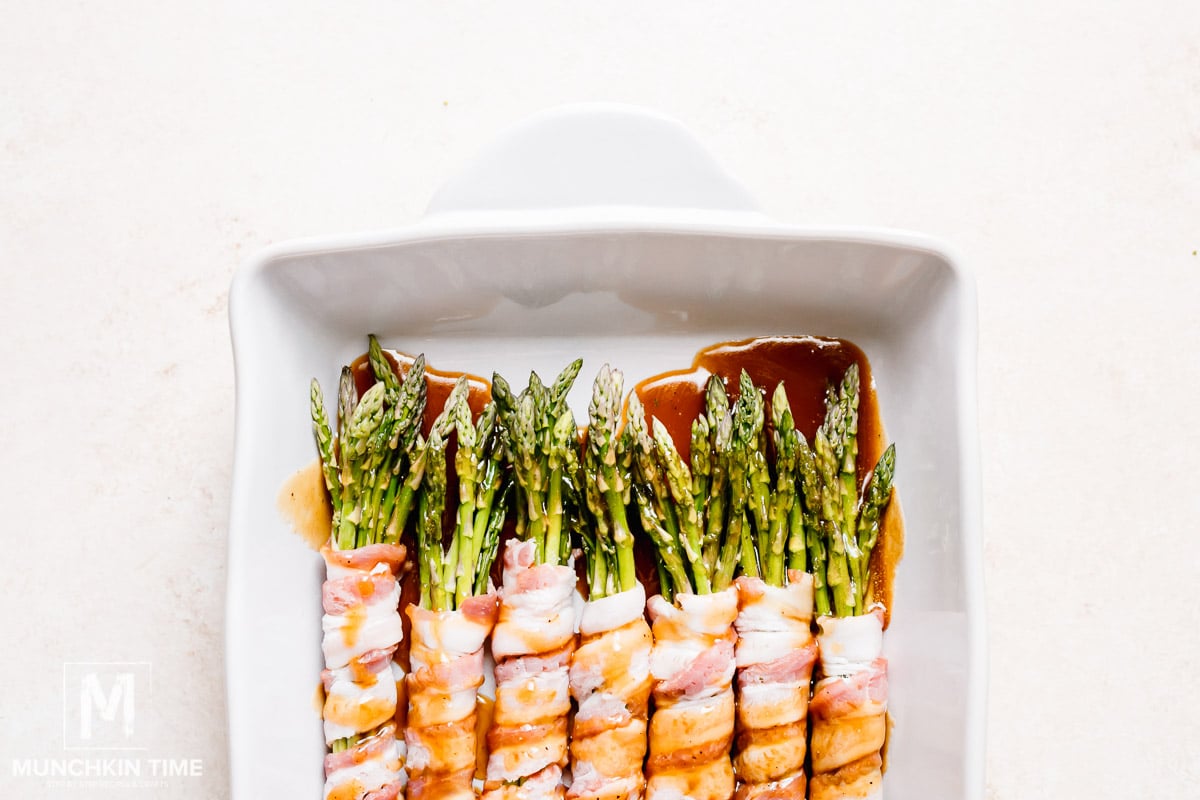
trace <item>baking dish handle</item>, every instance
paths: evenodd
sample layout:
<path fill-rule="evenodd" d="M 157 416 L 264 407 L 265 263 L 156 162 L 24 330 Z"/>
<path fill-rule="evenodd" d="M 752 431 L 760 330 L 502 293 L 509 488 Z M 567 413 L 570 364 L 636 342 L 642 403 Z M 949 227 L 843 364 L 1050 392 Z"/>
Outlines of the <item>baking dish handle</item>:
<path fill-rule="evenodd" d="M 426 218 L 452 213 L 534 211 L 595 207 L 622 207 L 760 215 L 759 206 L 739 182 L 730 177 L 682 124 L 671 118 L 640 107 L 615 104 L 588 103 L 562 106 L 536 114 L 503 132 L 435 194 L 426 212 Z"/>

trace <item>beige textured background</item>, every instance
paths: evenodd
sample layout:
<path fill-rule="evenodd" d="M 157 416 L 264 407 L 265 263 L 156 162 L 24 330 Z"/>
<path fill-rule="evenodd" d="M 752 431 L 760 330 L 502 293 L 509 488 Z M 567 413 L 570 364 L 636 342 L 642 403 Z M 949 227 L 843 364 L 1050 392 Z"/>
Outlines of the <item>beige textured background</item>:
<path fill-rule="evenodd" d="M 1200 797 L 1200 618 L 1196 399 L 1200 382 L 1200 6 L 1193 2 L 1105 3 L 861 4 L 834 12 L 788 3 L 527 4 L 504 10 L 486 3 L 7 3 L 0 19 L 0 334 L 6 361 L 0 403 L 0 487 L 6 567 L 0 616 L 0 797 L 221 797 L 227 793 L 222 630 L 234 393 L 225 299 L 236 264 L 261 245 L 298 236 L 382 228 L 414 221 L 440 182 L 499 129 L 533 111 L 570 100 L 605 99 L 645 104 L 679 117 L 780 220 L 907 227 L 952 241 L 979 277 L 980 385 L 990 650 L 988 798 Z M 152 661 L 155 755 L 204 759 L 204 774 L 146 794 L 127 789 L 72 793 L 12 775 L 10 759 L 61 756 L 63 661 Z"/>

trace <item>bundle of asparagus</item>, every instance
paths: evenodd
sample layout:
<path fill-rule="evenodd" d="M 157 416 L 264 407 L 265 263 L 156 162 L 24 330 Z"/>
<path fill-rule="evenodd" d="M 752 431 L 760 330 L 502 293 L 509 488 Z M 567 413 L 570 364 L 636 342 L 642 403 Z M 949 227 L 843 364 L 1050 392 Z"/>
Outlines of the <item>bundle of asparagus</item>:
<path fill-rule="evenodd" d="M 810 706 L 812 721 L 810 797 L 814 800 L 882 797 L 881 750 L 886 736 L 887 662 L 882 656 L 883 608 L 870 597 L 870 557 L 880 532 L 881 517 L 891 497 L 895 458 L 894 446 L 889 446 L 873 469 L 860 496 L 857 485 L 859 374 L 857 365 L 849 367 L 839 387 L 827 390 L 825 420 L 815 435 L 811 459 L 802 458 L 802 483 L 806 506 L 811 508 L 812 527 L 820 534 L 812 541 L 820 549 L 812 558 L 816 580 L 820 656 L 819 677 Z"/>
<path fill-rule="evenodd" d="M 642 797 L 645 781 L 643 773 L 649 697 L 651 688 L 650 665 L 652 635 L 643 615 L 646 602 L 645 589 L 636 577 L 633 549 L 634 544 L 626 510 L 631 495 L 632 437 L 620 434 L 623 375 L 605 364 L 595 381 L 589 412 L 589 428 L 580 483 L 585 487 L 587 515 L 579 533 L 585 556 L 589 596 L 583 608 L 580 624 L 581 639 L 570 666 L 570 688 L 577 705 L 570 742 L 572 782 L 566 796 L 573 798 L 632 800 Z"/>
<path fill-rule="evenodd" d="M 628 427 L 633 456 L 634 490 L 642 526 L 658 551 L 662 592 L 647 601 L 654 639 L 651 664 L 655 710 L 650 722 L 647 770 L 647 798 L 726 800 L 734 793 L 734 777 L 730 757 L 734 726 L 734 621 L 739 603 L 732 582 L 744 531 L 745 496 L 735 492 L 726 497 L 725 485 L 742 466 L 736 462 L 734 422 L 722 383 L 715 378 L 708 383 L 706 412 L 692 424 L 690 468 L 680 455 L 667 429 L 655 418 L 652 436 L 647 429 L 645 413 L 636 393 L 629 396 Z"/>
<path fill-rule="evenodd" d="M 323 587 L 323 646 L 326 668 L 322 675 L 326 696 L 323 712 L 326 741 L 333 751 L 326 759 L 325 797 L 343 800 L 385 800 L 398 796 L 404 789 L 404 741 L 396 739 L 395 717 L 403 716 L 402 691 L 403 672 L 392 658 L 402 638 L 398 576 L 407 554 L 399 541 L 423 472 L 419 433 L 426 395 L 423 359 L 419 358 L 403 383 L 393 371 L 374 336 L 370 338 L 370 363 L 377 382 L 359 398 L 352 370 L 344 366 L 340 377 L 336 436 L 330 425 L 319 384 L 313 379 L 309 405 L 324 476 L 333 511 L 331 540 L 322 550 L 328 574 Z"/>
<path fill-rule="evenodd" d="M 493 395 L 504 434 L 505 454 L 515 478 L 518 540 L 505 544 L 499 617 L 491 640 L 495 660 L 496 700 L 488 741 L 489 751 L 484 796 L 490 800 L 509 800 L 563 797 L 562 770 L 568 760 L 567 720 L 570 709 L 568 667 L 574 647 L 577 618 L 574 602 L 576 577 L 571 565 L 571 531 L 578 517 L 578 490 L 572 481 L 579 468 L 578 430 L 565 398 L 583 362 L 575 360 L 547 388 L 534 372 L 525 390 L 515 397 L 503 377 L 494 375 Z"/>
<path fill-rule="evenodd" d="M 734 762 L 739 800 L 754 798 L 805 798 L 805 762 L 810 679 L 818 651 L 811 632 L 813 613 L 813 580 L 806 570 L 807 552 L 802 500 L 797 490 L 801 452 L 808 449 L 803 436 L 795 427 L 783 383 L 773 392 L 772 409 L 774 456 L 772 481 L 759 475 L 748 481 L 756 500 L 756 530 L 743 554 L 744 574 L 737 579 L 740 607 L 735 625 L 738 635 L 736 652 L 738 696 L 737 701 L 738 732 Z M 744 374 L 735 417 L 745 420 L 746 431 L 740 438 L 744 448 L 754 448 L 746 460 L 757 473 L 768 463 L 763 454 L 763 398 Z M 764 485 L 774 489 L 764 496 Z"/>
<path fill-rule="evenodd" d="M 416 545 L 421 588 L 419 605 L 409 605 L 407 612 L 412 622 L 406 739 L 408 750 L 408 799 L 430 798 L 466 800 L 475 796 L 472 785 L 476 764 L 477 691 L 484 682 L 483 646 L 497 618 L 497 597 L 489 579 L 507 509 L 507 493 L 494 403 L 488 403 L 477 422 L 472 420 L 465 377 L 459 380 L 434 424 L 425 447 L 425 475 L 420 497 Z M 443 519 L 447 491 L 446 446 L 450 432 L 457 432 L 455 471 L 458 491 L 456 521 L 449 547 L 443 550 Z"/>

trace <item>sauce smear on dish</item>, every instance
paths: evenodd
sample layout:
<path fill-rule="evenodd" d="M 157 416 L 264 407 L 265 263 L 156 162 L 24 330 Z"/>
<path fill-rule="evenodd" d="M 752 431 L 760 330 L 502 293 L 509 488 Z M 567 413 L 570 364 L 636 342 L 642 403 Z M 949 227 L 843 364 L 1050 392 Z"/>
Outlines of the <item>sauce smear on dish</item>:
<path fill-rule="evenodd" d="M 658 418 L 669 431 L 683 459 L 689 458 L 692 421 L 704 410 L 705 387 L 711 374 L 721 378 L 731 402 L 737 398 L 739 377 L 743 368 L 765 393 L 768 401 L 778 383 L 784 383 L 796 426 L 810 443 L 824 418 L 826 385 L 839 382 L 849 366 L 857 362 L 860 373 L 857 476 L 860 485 L 865 481 L 887 445 L 869 362 L 861 349 L 847 340 L 807 336 L 773 336 L 714 344 L 697 353 L 690 368 L 663 373 L 641 381 L 635 388 L 648 416 Z M 889 618 L 892 604 L 892 577 L 903 546 L 903 529 L 897 490 L 881 525 L 880 540 L 871 556 L 872 598 L 885 604 Z M 654 552 L 640 537 L 639 575 L 650 595 L 658 588 Z"/>

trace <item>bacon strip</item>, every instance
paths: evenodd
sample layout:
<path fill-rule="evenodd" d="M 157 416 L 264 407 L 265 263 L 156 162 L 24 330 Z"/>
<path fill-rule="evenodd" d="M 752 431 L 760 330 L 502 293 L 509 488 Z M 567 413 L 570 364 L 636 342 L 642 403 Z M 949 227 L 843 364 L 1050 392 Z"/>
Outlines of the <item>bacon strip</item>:
<path fill-rule="evenodd" d="M 644 618 L 645 592 L 640 582 L 634 589 L 585 603 L 581 619 L 581 641 L 573 656 L 570 671 L 570 688 L 577 705 L 571 737 L 572 781 L 566 797 L 592 800 L 636 800 L 642 797 L 645 784 L 643 765 L 646 749 L 648 706 L 652 683 L 650 672 L 652 633 Z"/>
<path fill-rule="evenodd" d="M 489 753 L 483 797 L 487 800 L 529 800 L 563 797 L 562 769 L 567 763 L 567 719 L 570 709 L 568 662 L 574 647 L 577 616 L 575 606 L 576 574 L 571 567 L 534 564 L 535 543 L 511 541 L 505 548 L 500 611 L 492 639 L 492 651 L 496 664 L 496 698 L 491 727 L 487 735 Z"/>
<path fill-rule="evenodd" d="M 323 793 L 326 800 L 392 800 L 402 794 L 404 789 L 403 759 L 393 726 L 388 725 L 355 746 L 340 752 L 327 754 L 325 758 L 326 780 Z"/>
<path fill-rule="evenodd" d="M 877 800 L 882 797 L 882 762 L 880 752 L 886 737 L 887 687 L 887 661 L 882 656 L 883 610 L 879 608 L 863 616 L 840 618 L 822 617 L 818 620 L 822 678 L 817 683 L 810 707 L 812 722 L 810 797 L 814 800 Z"/>
<path fill-rule="evenodd" d="M 739 800 L 753 798 L 804 799 L 806 785 L 804 768 L 811 673 L 817 657 L 817 647 L 810 630 L 813 613 L 813 582 L 810 574 L 789 569 L 789 584 L 782 587 L 769 586 L 759 578 L 742 577 L 737 580 L 740 608 L 735 627 L 739 635 L 736 653 L 738 672 L 737 736 L 734 770 L 741 785 L 737 794 Z"/>
<path fill-rule="evenodd" d="M 338 552 L 327 546 L 322 549 L 328 571 L 322 592 L 325 669 L 322 676 L 326 697 L 322 713 L 326 743 L 375 731 L 351 748 L 326 756 L 326 800 L 389 800 L 403 794 L 406 745 L 396 738 L 394 724 L 404 671 L 392 659 L 403 634 L 398 608 L 400 593 L 397 576 L 406 556 L 404 547 L 393 545 L 374 545 Z"/>
<path fill-rule="evenodd" d="M 436 612 L 409 605 L 407 612 L 412 622 L 411 671 L 407 679 L 409 705 L 408 724 L 405 734 L 408 750 L 408 799 L 474 800 L 473 784 L 476 756 L 477 690 L 483 683 L 483 646 L 496 620 L 497 602 L 495 592 L 485 595 L 467 599 L 462 608 L 454 611 Z"/>
<path fill-rule="evenodd" d="M 647 602 L 655 640 L 650 663 L 654 684 L 655 710 L 650 722 L 646 796 L 648 800 L 727 800 L 734 795 L 734 775 L 729 754 L 734 732 L 734 698 L 732 683 L 735 668 L 733 623 L 737 614 L 738 596 L 735 586 L 711 595 L 678 594 L 673 605 L 658 595 Z"/>

